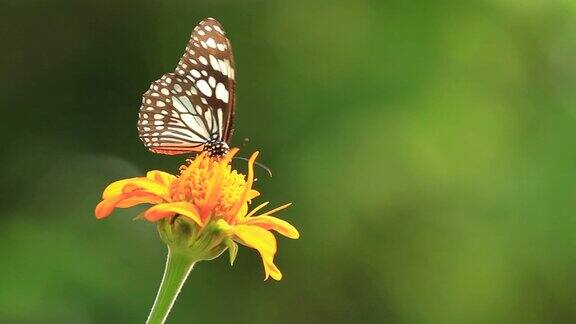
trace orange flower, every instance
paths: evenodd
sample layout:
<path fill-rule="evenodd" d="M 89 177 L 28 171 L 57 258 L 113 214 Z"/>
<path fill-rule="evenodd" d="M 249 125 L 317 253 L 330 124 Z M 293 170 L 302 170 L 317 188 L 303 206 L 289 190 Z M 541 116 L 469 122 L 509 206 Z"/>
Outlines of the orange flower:
<path fill-rule="evenodd" d="M 155 205 L 143 212 L 143 218 L 151 222 L 157 222 L 161 237 L 169 246 L 185 250 L 196 255 L 198 260 L 214 259 L 228 248 L 232 264 L 235 258 L 238 243 L 256 249 L 262 257 L 266 278 L 281 279 L 282 275 L 273 261 L 276 250 L 276 240 L 271 230 L 293 239 L 300 237 L 298 231 L 287 222 L 272 216 L 272 214 L 289 206 L 288 204 L 260 214 L 254 215 L 269 203 L 263 203 L 248 213 L 248 206 L 252 199 L 259 196 L 259 192 L 252 188 L 254 178 L 253 165 L 259 152 L 254 153 L 248 161 L 248 173 L 247 178 L 231 168 L 230 161 L 239 149 L 234 149 L 220 160 L 210 159 L 206 153 L 199 154 L 196 158 L 188 160 L 188 165 L 181 167 L 179 177 L 160 171 L 149 171 L 146 176 L 120 180 L 111 184 L 104 190 L 101 201 L 95 209 L 95 216 L 100 219 L 109 216 L 115 208 L 126 208 L 145 203 Z"/>

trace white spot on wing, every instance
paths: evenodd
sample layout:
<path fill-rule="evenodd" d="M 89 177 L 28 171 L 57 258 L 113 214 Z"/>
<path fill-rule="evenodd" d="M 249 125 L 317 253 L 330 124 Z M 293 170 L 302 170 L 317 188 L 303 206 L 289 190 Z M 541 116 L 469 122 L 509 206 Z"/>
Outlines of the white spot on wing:
<path fill-rule="evenodd" d="M 184 96 L 178 97 L 180 98 L 172 97 L 174 103 L 174 107 L 180 112 L 180 118 L 187 126 L 206 138 L 208 138 L 208 132 L 205 127 L 200 117 L 194 116 L 199 114 L 195 109 L 188 97 Z"/>
<path fill-rule="evenodd" d="M 220 67 L 218 61 L 213 55 L 209 55 L 210 63 L 214 70 L 219 71 L 220 71 Z"/>
<path fill-rule="evenodd" d="M 222 140 L 223 138 L 223 134 L 222 134 L 224 126 L 223 123 L 223 114 L 222 109 L 217 109 L 217 113 L 218 123 L 220 125 L 219 130 L 219 140 Z"/>
<path fill-rule="evenodd" d="M 184 107 L 184 102 L 175 97 L 172 97 L 173 101 L 173 105 L 176 110 L 181 113 L 188 113 L 189 111 L 185 105 Z M 186 98 L 186 99 L 188 98 L 183 96 L 179 99 Z"/>
<path fill-rule="evenodd" d="M 212 124 L 214 124 L 214 121 L 212 119 L 212 114 L 210 109 L 209 109 L 204 112 L 205 120 L 206 120 L 208 125 L 210 128 L 210 133 L 212 133 L 212 126 L 217 126 Z"/>
<path fill-rule="evenodd" d="M 225 77 L 228 73 L 229 60 L 220 60 L 219 58 L 218 62 L 220 67 L 221 72 Z"/>
<path fill-rule="evenodd" d="M 170 136 L 177 137 L 180 139 L 184 136 L 188 142 L 189 141 L 193 143 L 191 144 L 204 142 L 204 139 L 203 139 L 199 137 L 188 129 L 178 129 L 178 133 L 168 130 L 167 130 L 162 133 L 165 136 Z"/>
<path fill-rule="evenodd" d="M 221 100 L 225 103 L 228 103 L 229 97 L 229 93 L 225 86 L 221 83 L 219 82 L 216 87 L 215 92 L 215 94 L 216 98 Z"/>
<path fill-rule="evenodd" d="M 181 116 L 182 121 L 191 129 L 200 134 L 203 138 L 203 139 L 207 139 L 209 138 L 208 131 L 205 127 L 200 118 L 192 115 L 190 114 L 185 114 Z M 191 135 L 195 137 L 195 141 L 200 141 L 198 137 L 190 132 Z"/>
<path fill-rule="evenodd" d="M 210 37 L 206 42 L 207 45 L 212 48 L 216 48 L 216 43 L 212 37 Z"/>
<path fill-rule="evenodd" d="M 201 79 L 196 83 L 196 86 L 205 96 L 210 97 L 212 96 L 212 90 L 208 84 L 205 80 Z"/>

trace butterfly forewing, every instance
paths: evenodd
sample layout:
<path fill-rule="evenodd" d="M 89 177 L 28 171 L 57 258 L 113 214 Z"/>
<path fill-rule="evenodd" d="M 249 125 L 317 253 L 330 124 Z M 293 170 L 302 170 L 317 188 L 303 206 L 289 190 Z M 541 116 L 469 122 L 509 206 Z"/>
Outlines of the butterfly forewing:
<path fill-rule="evenodd" d="M 144 94 L 139 116 L 138 131 L 143 142 L 152 152 L 166 154 L 177 154 L 202 151 L 206 142 L 210 140 L 215 140 L 228 142 L 232 133 L 235 103 L 235 84 L 234 77 L 235 69 L 230 44 L 224 33 L 222 26 L 214 19 L 208 18 L 200 23 L 194 30 L 185 51 L 176 68 L 175 73 L 169 73 L 152 83 L 149 90 Z"/>

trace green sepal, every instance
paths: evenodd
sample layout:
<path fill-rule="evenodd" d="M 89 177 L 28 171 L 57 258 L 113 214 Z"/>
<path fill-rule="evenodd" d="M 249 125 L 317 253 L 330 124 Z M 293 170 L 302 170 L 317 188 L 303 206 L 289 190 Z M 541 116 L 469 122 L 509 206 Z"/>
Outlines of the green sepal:
<path fill-rule="evenodd" d="M 224 243 L 228 249 L 229 253 L 230 262 L 231 266 L 233 265 L 237 255 L 238 250 L 238 246 L 237 243 L 230 239 L 228 239 L 224 241 Z"/>
<path fill-rule="evenodd" d="M 144 218 L 144 216 L 145 212 L 141 212 L 132 219 L 134 221 L 139 220 L 143 220 Z"/>
<path fill-rule="evenodd" d="M 170 245 L 172 241 L 172 232 L 170 224 L 170 221 L 167 219 L 162 219 L 157 222 L 157 229 L 162 240 L 162 241 L 168 245 Z"/>
<path fill-rule="evenodd" d="M 226 232 L 222 231 L 221 227 L 214 223 L 207 223 L 204 227 L 200 227 L 195 223 L 189 220 L 185 217 L 173 216 L 174 217 L 161 219 L 157 223 L 158 232 L 163 241 L 174 251 L 186 255 L 195 262 L 205 260 L 211 260 L 216 258 L 222 254 L 228 247 L 223 243 L 227 238 Z"/>

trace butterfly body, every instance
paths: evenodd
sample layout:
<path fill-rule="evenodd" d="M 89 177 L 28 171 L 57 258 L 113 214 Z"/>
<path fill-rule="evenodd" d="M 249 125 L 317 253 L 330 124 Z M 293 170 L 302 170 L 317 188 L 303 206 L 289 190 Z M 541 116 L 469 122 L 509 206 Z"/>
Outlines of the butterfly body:
<path fill-rule="evenodd" d="M 221 141 L 217 139 L 211 139 L 204 144 L 203 151 L 207 152 L 210 157 L 220 157 L 227 154 L 229 151 L 229 147 L 227 143 L 223 141 Z"/>
<path fill-rule="evenodd" d="M 218 158 L 228 152 L 230 139 L 233 131 L 235 104 L 235 67 L 231 46 L 219 22 L 211 18 L 207 18 L 198 24 L 193 31 L 184 53 L 174 72 L 168 73 L 152 83 L 149 89 L 144 93 L 139 113 L 138 128 L 139 136 L 147 148 L 154 153 L 174 155 L 206 152 L 212 157 Z"/>

